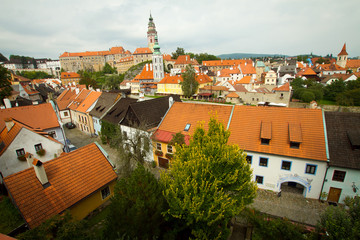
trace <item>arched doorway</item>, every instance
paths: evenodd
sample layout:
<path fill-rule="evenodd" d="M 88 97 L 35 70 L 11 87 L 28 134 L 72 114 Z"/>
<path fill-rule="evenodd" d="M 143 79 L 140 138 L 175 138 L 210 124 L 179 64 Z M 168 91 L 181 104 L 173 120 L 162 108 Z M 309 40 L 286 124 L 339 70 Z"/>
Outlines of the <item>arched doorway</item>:
<path fill-rule="evenodd" d="M 296 182 L 288 181 L 290 182 L 283 182 L 280 187 L 281 192 L 287 192 L 301 195 L 305 195 L 304 194 L 305 187 L 303 185 Z"/>

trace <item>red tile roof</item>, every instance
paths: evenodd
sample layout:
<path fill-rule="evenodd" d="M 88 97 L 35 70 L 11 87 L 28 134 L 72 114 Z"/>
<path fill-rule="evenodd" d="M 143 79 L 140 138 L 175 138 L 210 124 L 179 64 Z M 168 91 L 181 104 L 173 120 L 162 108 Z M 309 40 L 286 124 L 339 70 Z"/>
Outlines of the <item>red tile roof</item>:
<path fill-rule="evenodd" d="M 316 67 L 316 69 L 318 69 L 324 71 L 345 71 L 346 69 L 336 64 L 321 64 Z"/>
<path fill-rule="evenodd" d="M 226 68 L 221 70 L 220 73 L 219 77 L 231 77 L 231 75 L 235 74 L 239 74 L 241 73 L 239 69 L 236 67 L 235 67 L 231 69 L 230 68 Z"/>
<path fill-rule="evenodd" d="M 20 82 L 20 84 L 23 88 L 25 92 L 29 95 L 33 95 L 38 94 L 40 93 L 34 89 L 30 83 L 24 82 Z"/>
<path fill-rule="evenodd" d="M 65 89 L 59 96 L 56 100 L 56 102 L 60 111 L 63 110 L 65 110 L 71 102 L 72 101 L 73 101 L 76 96 L 76 94 L 75 90 L 67 89 Z"/>
<path fill-rule="evenodd" d="M 348 55 L 348 53 L 346 51 L 346 44 L 345 42 L 341 51 L 338 55 L 338 56 L 341 55 Z"/>
<path fill-rule="evenodd" d="M 229 93 L 226 97 L 229 98 L 239 98 L 239 95 L 234 92 Z"/>
<path fill-rule="evenodd" d="M 289 92 L 290 90 L 290 83 L 288 82 L 282 85 L 283 86 L 276 87 L 271 90 L 275 91 L 280 91 Z"/>
<path fill-rule="evenodd" d="M 298 76 L 310 76 L 317 75 L 314 70 L 310 68 L 305 68 L 307 69 L 304 69 L 297 73 Z"/>
<path fill-rule="evenodd" d="M 102 92 L 93 91 L 91 92 L 90 92 L 84 100 L 85 101 L 82 101 L 80 105 L 76 110 L 76 111 L 84 113 L 89 112 L 89 109 L 95 102 L 100 97 L 101 93 Z"/>
<path fill-rule="evenodd" d="M 200 88 L 204 90 L 217 91 L 228 91 L 229 89 L 227 87 L 223 86 L 205 86 L 202 88 Z"/>
<path fill-rule="evenodd" d="M 17 120 L 35 129 L 46 129 L 59 127 L 58 119 L 53 108 L 52 107 L 51 103 L 45 103 L 43 104 L 35 105 L 18 107 L 5 109 L 0 109 L 0 129 L 1 131 L 5 126 L 4 118 L 12 118 Z"/>
<path fill-rule="evenodd" d="M 130 57 L 124 57 L 118 60 L 120 61 L 117 62 L 130 62 L 134 60 L 134 57 L 132 56 L 128 56 Z"/>
<path fill-rule="evenodd" d="M 177 75 L 173 76 L 166 76 L 157 84 L 177 84 L 183 81 L 182 77 L 180 76 L 182 75 Z"/>
<path fill-rule="evenodd" d="M 172 140 L 173 136 L 175 133 L 158 129 L 157 129 L 153 135 L 152 134 L 152 138 L 156 141 L 165 143 L 169 143 Z M 190 137 L 187 135 L 184 136 L 185 144 L 187 144 L 188 146 Z"/>
<path fill-rule="evenodd" d="M 80 74 L 73 72 L 61 72 L 61 79 L 66 79 L 79 78 L 81 77 Z"/>
<path fill-rule="evenodd" d="M 150 48 L 146 47 L 144 48 L 137 48 L 134 52 L 133 54 L 135 55 L 138 54 L 152 54 L 152 50 L 151 52 Z"/>
<path fill-rule="evenodd" d="M 92 90 L 83 89 L 72 101 L 68 107 L 68 108 L 72 110 L 76 110 L 85 99 L 91 91 Z"/>
<path fill-rule="evenodd" d="M 242 64 L 240 64 L 241 72 L 244 74 L 256 74 L 256 70 L 254 66 L 251 64 L 246 63 L 246 64 L 244 63 Z"/>
<path fill-rule="evenodd" d="M 351 68 L 359 68 L 360 66 L 360 59 L 348 59 L 346 66 L 346 67 Z"/>
<path fill-rule="evenodd" d="M 204 61 L 203 60 L 202 65 L 207 66 L 237 66 L 245 63 L 253 65 L 251 64 L 253 63 L 251 59 L 238 59 L 234 60 L 216 60 Z"/>
<path fill-rule="evenodd" d="M 125 53 L 123 47 L 113 47 L 108 51 L 93 51 L 79 52 L 73 53 L 65 52 L 58 58 L 67 57 L 71 57 L 88 56 L 102 56 L 116 54 L 123 54 Z"/>
<path fill-rule="evenodd" d="M 196 74 L 195 79 L 199 84 L 203 84 L 210 83 L 212 82 L 211 78 L 208 75 L 200 73 L 198 74 Z"/>
<path fill-rule="evenodd" d="M 63 154 L 57 158 L 43 163 L 50 186 L 45 189 L 37 178 L 33 167 L 27 169 L 4 178 L 4 181 L 16 205 L 31 228 L 35 227 L 51 217 L 62 212 L 71 207 L 116 179 L 117 176 L 107 159 L 102 153 L 95 143 L 93 143 L 67 154 Z"/>
<path fill-rule="evenodd" d="M 153 74 L 152 64 L 146 64 L 143 68 L 140 74 L 139 74 L 132 80 L 152 80 L 154 79 Z"/>
<path fill-rule="evenodd" d="M 172 56 L 168 54 L 163 54 L 163 60 L 166 61 L 177 61 L 174 59 L 172 59 Z"/>
<path fill-rule="evenodd" d="M 199 64 L 195 59 L 191 59 L 190 56 L 191 55 L 180 55 L 175 62 L 175 65 L 182 64 L 184 64 L 189 65 L 187 64 L 195 65 L 199 65 Z"/>
<path fill-rule="evenodd" d="M 252 80 L 251 76 L 246 76 L 244 77 L 239 81 L 236 82 L 236 84 L 249 84 L 253 81 Z"/>
<path fill-rule="evenodd" d="M 245 106 L 235 106 L 235 108 L 229 129 L 231 132 L 229 143 L 238 144 L 243 149 L 249 151 L 272 154 L 325 161 L 327 160 L 326 154 L 323 119 L 321 110 L 293 108 L 259 107 Z M 290 148 L 289 124 L 292 130 L 292 124 L 296 124 L 297 126 L 301 126 L 302 142 L 299 149 Z M 262 145 L 260 137 L 261 125 L 263 121 L 271 122 L 271 139 L 269 145 Z M 295 139 L 299 139 L 299 134 L 295 132 Z"/>

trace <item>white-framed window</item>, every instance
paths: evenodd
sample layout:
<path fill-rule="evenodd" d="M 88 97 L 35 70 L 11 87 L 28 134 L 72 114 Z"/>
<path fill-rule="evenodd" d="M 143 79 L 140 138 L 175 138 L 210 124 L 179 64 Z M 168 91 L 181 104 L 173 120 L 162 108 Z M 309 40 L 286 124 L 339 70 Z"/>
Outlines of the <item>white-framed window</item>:
<path fill-rule="evenodd" d="M 21 156 L 25 155 L 25 151 L 24 148 L 20 148 L 22 149 L 17 149 L 16 152 L 17 156 Z"/>
<path fill-rule="evenodd" d="M 172 153 L 173 151 L 172 145 L 167 145 L 167 151 L 168 153 Z"/>
<path fill-rule="evenodd" d="M 156 149 L 160 151 L 161 151 L 162 147 L 161 149 L 161 144 L 160 143 L 156 143 Z"/>
<path fill-rule="evenodd" d="M 108 185 L 106 188 L 105 186 L 105 188 L 101 190 L 101 195 L 103 200 L 109 196 L 110 194 L 110 189 Z"/>

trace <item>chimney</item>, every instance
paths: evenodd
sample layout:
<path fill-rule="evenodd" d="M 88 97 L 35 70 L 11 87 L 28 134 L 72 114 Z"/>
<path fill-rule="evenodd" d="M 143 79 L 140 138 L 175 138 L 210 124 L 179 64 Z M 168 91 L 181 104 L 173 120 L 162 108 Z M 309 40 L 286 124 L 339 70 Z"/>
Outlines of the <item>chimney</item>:
<path fill-rule="evenodd" d="M 144 65 L 146 66 L 146 71 L 148 71 L 148 64 Z"/>
<path fill-rule="evenodd" d="M 150 71 L 152 71 L 152 64 L 148 64 L 150 65 Z"/>
<path fill-rule="evenodd" d="M 32 163 L 34 167 L 35 172 L 38 179 L 41 183 L 43 185 L 47 183 L 48 183 L 48 179 L 42 162 L 39 160 L 35 158 Z"/>
<path fill-rule="evenodd" d="M 77 96 L 78 95 L 80 91 L 79 88 L 75 88 L 75 92 Z"/>
<path fill-rule="evenodd" d="M 12 118 L 5 118 L 4 121 L 5 121 L 5 125 L 8 131 L 10 131 L 13 126 L 14 126 L 14 122 L 13 122 Z"/>
<path fill-rule="evenodd" d="M 173 97 L 170 96 L 169 99 L 169 108 L 173 105 L 174 101 Z"/>
<path fill-rule="evenodd" d="M 4 98 L 3 100 L 6 108 L 11 108 L 11 103 L 9 99 L 8 98 Z"/>
<path fill-rule="evenodd" d="M 32 154 L 29 153 L 29 152 L 25 152 L 27 153 L 23 156 L 25 157 L 29 167 L 32 167 L 32 163 L 34 159 Z"/>

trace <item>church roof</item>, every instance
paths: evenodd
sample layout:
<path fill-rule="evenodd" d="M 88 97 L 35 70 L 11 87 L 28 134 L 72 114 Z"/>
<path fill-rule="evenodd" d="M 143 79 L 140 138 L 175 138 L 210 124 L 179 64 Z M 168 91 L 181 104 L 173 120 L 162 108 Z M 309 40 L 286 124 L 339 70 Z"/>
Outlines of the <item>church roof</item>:
<path fill-rule="evenodd" d="M 346 51 L 346 43 L 344 43 L 344 45 L 341 51 L 338 55 L 338 56 L 343 55 L 348 55 L 348 53 Z"/>

